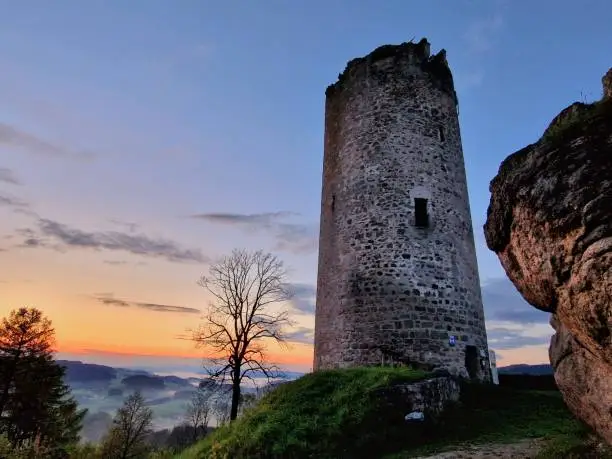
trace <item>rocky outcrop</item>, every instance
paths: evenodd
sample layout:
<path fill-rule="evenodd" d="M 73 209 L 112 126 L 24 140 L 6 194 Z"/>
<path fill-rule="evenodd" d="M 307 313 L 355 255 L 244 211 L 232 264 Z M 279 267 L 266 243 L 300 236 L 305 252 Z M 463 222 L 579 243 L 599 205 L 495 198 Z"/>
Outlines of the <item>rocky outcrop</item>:
<path fill-rule="evenodd" d="M 612 444 L 610 433 L 612 426 L 612 369 L 610 362 L 592 353 L 577 340 L 553 314 L 551 324 L 556 332 L 552 337 L 549 352 L 550 359 L 555 371 L 555 379 L 559 388 L 562 392 L 565 400 L 574 413 L 604 437 L 608 443 Z"/>
<path fill-rule="evenodd" d="M 612 69 L 603 77 L 604 97 L 594 104 L 575 103 L 561 112 L 553 121 L 540 140 L 509 156 L 502 164 L 490 186 L 491 198 L 484 230 L 488 247 L 497 254 L 508 276 L 527 301 L 536 308 L 553 314 L 551 324 L 556 332 L 551 341 L 549 352 L 557 383 L 570 409 L 612 444 Z"/>
<path fill-rule="evenodd" d="M 457 379 L 450 377 L 439 377 L 405 385 L 397 386 L 398 391 L 408 400 L 410 400 L 411 408 L 411 412 L 422 412 L 427 420 L 428 417 L 438 418 L 451 403 L 458 402 L 460 398 L 461 388 L 460 384 Z"/>
<path fill-rule="evenodd" d="M 603 85 L 604 89 L 604 99 L 612 99 L 612 68 L 608 70 L 608 72 L 604 76 L 602 80 Z"/>
<path fill-rule="evenodd" d="M 380 390 L 379 395 L 387 404 L 391 408 L 395 409 L 400 408 L 408 415 L 415 413 L 421 413 L 424 417 L 421 419 L 428 421 L 436 421 L 449 405 L 459 401 L 461 393 L 461 386 L 458 379 L 451 376 L 440 376 L 410 383 L 393 385 Z M 418 419 L 418 417 L 413 417 L 413 419 Z M 408 420 L 408 416 L 404 419 Z"/>

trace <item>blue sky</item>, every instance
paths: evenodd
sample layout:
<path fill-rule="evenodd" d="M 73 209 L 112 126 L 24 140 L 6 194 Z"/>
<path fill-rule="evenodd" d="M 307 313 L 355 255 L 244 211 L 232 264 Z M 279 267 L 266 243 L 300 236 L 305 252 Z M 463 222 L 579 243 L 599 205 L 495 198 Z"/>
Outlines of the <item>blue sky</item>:
<path fill-rule="evenodd" d="M 612 4 L 605 0 L 561 1 L 304 1 L 222 2 L 170 0 L 18 2 L 0 1 L 0 199 L 0 288 L 3 313 L 25 301 L 48 311 L 66 348 L 94 351 L 124 348 L 145 353 L 149 338 L 162 336 L 152 354 L 197 318 L 186 309 L 201 307 L 206 299 L 194 282 L 205 271 L 207 261 L 236 247 L 263 248 L 279 254 L 291 269 L 292 281 L 314 292 L 323 146 L 324 92 L 351 59 L 363 55 L 380 45 L 428 37 L 434 52 L 444 47 L 455 78 L 473 218 L 491 344 L 509 363 L 546 360 L 547 316 L 526 306 L 506 279 L 496 257 L 485 248 L 482 230 L 489 197 L 488 184 L 504 157 L 538 138 L 553 117 L 574 100 L 600 98 L 601 77 L 612 64 L 610 57 Z M 312 326 L 311 297 L 305 294 L 297 308 L 302 313 L 296 334 L 307 340 Z M 186 308 L 180 312 L 143 307 L 152 303 Z M 132 306 L 119 308 L 106 298 L 119 298 Z"/>

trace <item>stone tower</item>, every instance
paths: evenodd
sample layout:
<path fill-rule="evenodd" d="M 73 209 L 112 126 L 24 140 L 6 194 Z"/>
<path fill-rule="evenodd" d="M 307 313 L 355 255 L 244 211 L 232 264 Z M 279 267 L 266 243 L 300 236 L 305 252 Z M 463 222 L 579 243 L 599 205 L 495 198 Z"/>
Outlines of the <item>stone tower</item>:
<path fill-rule="evenodd" d="M 424 39 L 417 43 L 381 46 L 366 56 L 350 61 L 336 83 L 326 89 L 325 134 L 314 352 L 314 370 L 399 362 L 446 369 L 456 375 L 482 380 L 489 380 L 489 358 L 458 116 L 457 98 L 444 50 L 430 57 L 430 44 Z"/>

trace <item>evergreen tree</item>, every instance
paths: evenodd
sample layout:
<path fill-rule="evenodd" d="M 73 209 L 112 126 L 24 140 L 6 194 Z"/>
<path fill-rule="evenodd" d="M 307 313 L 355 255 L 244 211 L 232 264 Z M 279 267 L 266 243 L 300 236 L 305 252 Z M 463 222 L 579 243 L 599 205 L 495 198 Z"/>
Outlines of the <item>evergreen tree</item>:
<path fill-rule="evenodd" d="M 70 389 L 64 382 L 65 369 L 54 361 L 52 351 L 54 332 L 51 323 L 38 309 L 22 308 L 10 313 L 9 317 L 4 319 L 0 327 L 0 393 L 2 429 L 14 447 L 33 443 L 36 448 L 45 448 L 48 459 L 67 457 L 67 450 L 79 441 L 79 433 L 86 410 L 79 410 L 76 401 L 70 397 Z"/>
<path fill-rule="evenodd" d="M 0 418 L 3 418 L 8 399 L 15 386 L 15 379 L 21 364 L 26 358 L 47 355 L 51 354 L 54 341 L 54 330 L 49 320 L 43 316 L 42 312 L 34 308 L 22 308 L 11 311 L 8 318 L 3 318 L 0 328 Z"/>

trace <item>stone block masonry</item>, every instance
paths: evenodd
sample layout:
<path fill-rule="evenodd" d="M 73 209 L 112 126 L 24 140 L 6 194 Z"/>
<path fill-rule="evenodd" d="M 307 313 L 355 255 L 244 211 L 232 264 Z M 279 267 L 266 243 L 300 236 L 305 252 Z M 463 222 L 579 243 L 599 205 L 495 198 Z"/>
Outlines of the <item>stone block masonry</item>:
<path fill-rule="evenodd" d="M 350 61 L 336 83 L 326 89 L 324 157 L 315 333 L 315 370 L 351 366 L 402 363 L 432 368 L 444 368 L 454 375 L 481 380 L 489 380 L 488 350 L 457 110 L 457 98 L 444 50 L 431 57 L 429 43 L 424 39 L 417 43 L 382 46 L 366 56 Z"/>

